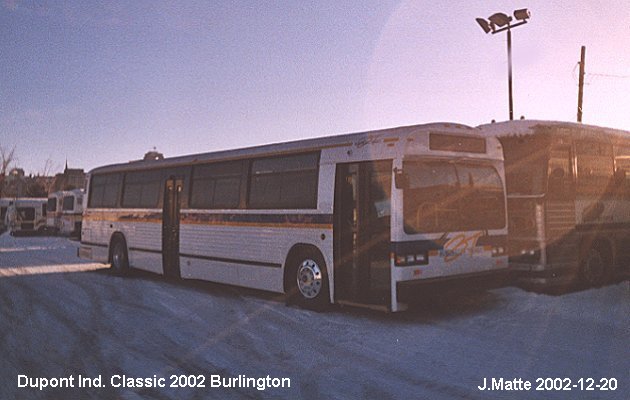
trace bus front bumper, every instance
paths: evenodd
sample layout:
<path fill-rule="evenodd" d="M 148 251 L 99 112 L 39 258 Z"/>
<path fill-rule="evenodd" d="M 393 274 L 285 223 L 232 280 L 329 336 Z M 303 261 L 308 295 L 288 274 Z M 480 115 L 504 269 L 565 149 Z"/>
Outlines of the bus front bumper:
<path fill-rule="evenodd" d="M 81 245 L 77 250 L 77 257 L 83 259 L 92 259 L 92 247 L 83 245 Z"/>
<path fill-rule="evenodd" d="M 526 288 L 535 289 L 540 289 L 567 286 L 572 284 L 576 281 L 578 272 L 576 266 L 572 264 L 560 264 L 548 265 L 538 264 L 516 263 L 510 263 L 510 267 L 514 282 L 518 285 Z"/>
<path fill-rule="evenodd" d="M 418 296 L 429 295 L 437 295 L 450 292 L 478 292 L 508 286 L 512 283 L 510 270 L 505 268 L 472 273 L 450 277 L 444 277 L 397 282 L 397 292 L 399 301 L 408 301 Z"/>

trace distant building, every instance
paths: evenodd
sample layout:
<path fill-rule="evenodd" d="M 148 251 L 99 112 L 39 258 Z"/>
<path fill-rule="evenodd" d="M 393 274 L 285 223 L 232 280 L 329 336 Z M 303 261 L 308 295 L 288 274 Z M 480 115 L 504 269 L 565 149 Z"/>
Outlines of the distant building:
<path fill-rule="evenodd" d="M 9 182 L 16 180 L 23 180 L 25 176 L 25 174 L 24 169 L 20 168 L 14 168 L 9 171 L 6 180 Z"/>
<path fill-rule="evenodd" d="M 61 190 L 84 189 L 85 187 L 85 183 L 86 175 L 83 169 L 76 169 L 68 168 L 67 162 L 63 172 L 55 175 L 53 183 L 48 192 L 50 193 Z"/>
<path fill-rule="evenodd" d="M 149 151 L 144 155 L 143 160 L 160 160 L 164 159 L 164 157 L 163 153 L 158 152 L 154 146 L 153 150 Z"/>

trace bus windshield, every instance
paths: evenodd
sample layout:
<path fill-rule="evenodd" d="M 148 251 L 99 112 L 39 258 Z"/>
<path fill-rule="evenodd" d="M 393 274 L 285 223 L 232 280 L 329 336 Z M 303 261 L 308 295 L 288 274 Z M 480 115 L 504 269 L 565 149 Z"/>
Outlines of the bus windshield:
<path fill-rule="evenodd" d="M 502 182 L 498 173 L 492 166 L 465 162 L 451 162 L 445 161 L 413 161 L 405 162 L 404 169 L 408 178 L 408 186 L 404 189 L 403 202 L 404 228 L 407 234 L 498 229 L 505 227 L 505 207 Z"/>
<path fill-rule="evenodd" d="M 55 197 L 52 197 L 48 199 L 47 204 L 47 210 L 51 212 L 56 212 L 57 200 Z"/>

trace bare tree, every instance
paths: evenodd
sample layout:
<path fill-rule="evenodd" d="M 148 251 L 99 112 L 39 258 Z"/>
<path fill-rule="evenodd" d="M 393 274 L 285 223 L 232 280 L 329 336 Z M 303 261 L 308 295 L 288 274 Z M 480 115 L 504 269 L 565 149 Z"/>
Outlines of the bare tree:
<path fill-rule="evenodd" d="M 40 170 L 39 175 L 44 176 L 50 176 L 51 173 L 53 169 L 53 162 L 51 158 L 49 158 L 51 157 L 47 158 L 42 169 Z"/>
<path fill-rule="evenodd" d="M 58 165 L 54 166 L 51 158 L 47 158 L 43 167 L 38 174 L 38 182 L 44 189 L 48 194 L 54 183 L 54 177 L 53 170 L 57 170 L 61 168 Z"/>
<path fill-rule="evenodd" d="M 0 197 L 3 193 L 4 189 L 6 176 L 12 164 L 15 160 L 15 146 L 10 149 L 6 149 L 0 145 Z"/>

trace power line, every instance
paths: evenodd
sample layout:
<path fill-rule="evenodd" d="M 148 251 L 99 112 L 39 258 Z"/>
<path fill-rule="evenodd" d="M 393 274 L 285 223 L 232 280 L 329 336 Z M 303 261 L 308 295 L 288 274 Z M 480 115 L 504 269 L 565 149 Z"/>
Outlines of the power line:
<path fill-rule="evenodd" d="M 589 85 L 593 82 L 594 78 L 600 78 L 621 79 L 630 79 L 630 75 L 612 74 L 608 73 L 590 72 L 585 72 L 585 85 Z M 576 71 L 581 63 L 577 62 L 574 67 L 572 71 L 573 77 L 577 84 L 578 79 Z"/>
<path fill-rule="evenodd" d="M 623 79 L 630 79 L 630 75 L 607 74 L 603 73 L 586 73 L 586 75 L 590 75 L 596 77 L 614 78 Z"/>

